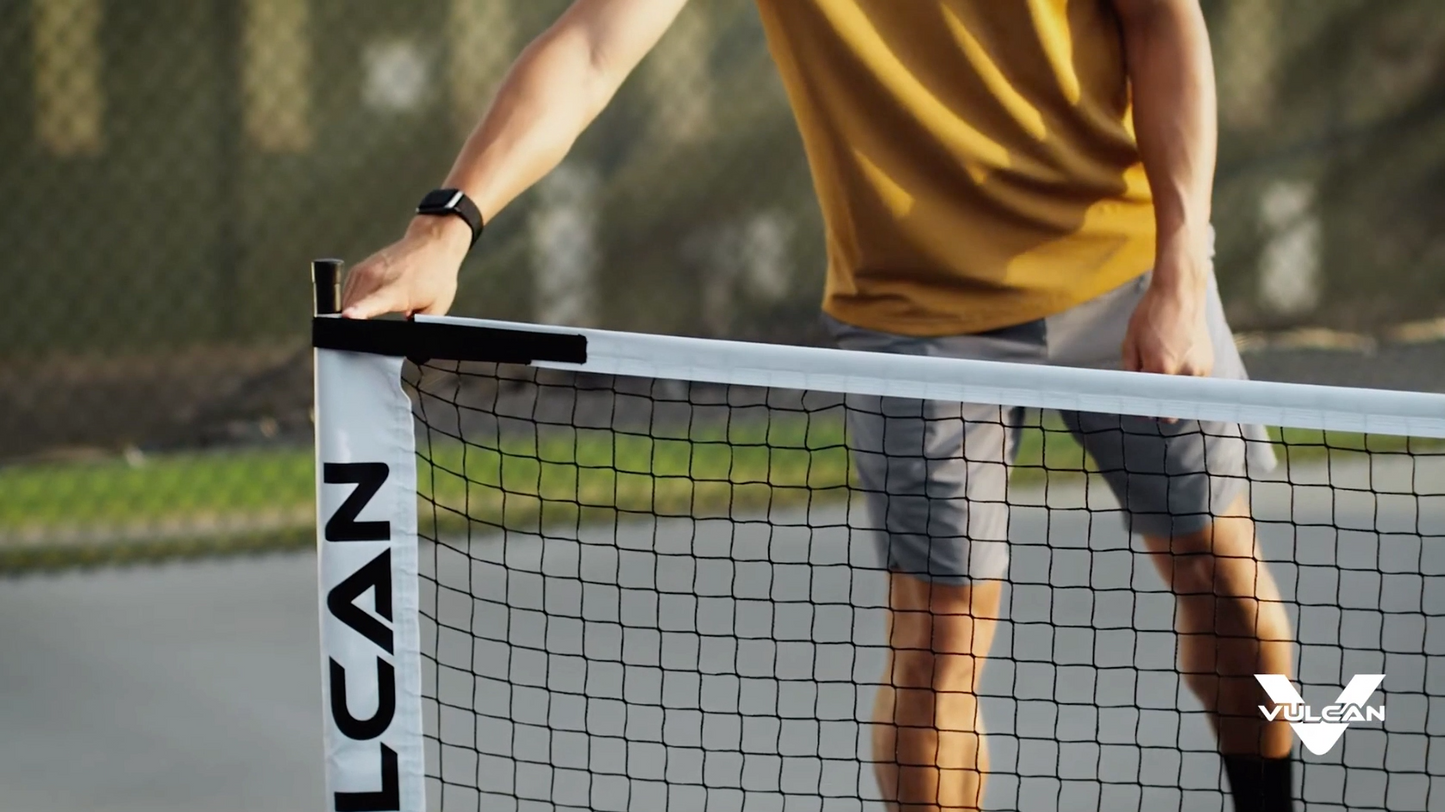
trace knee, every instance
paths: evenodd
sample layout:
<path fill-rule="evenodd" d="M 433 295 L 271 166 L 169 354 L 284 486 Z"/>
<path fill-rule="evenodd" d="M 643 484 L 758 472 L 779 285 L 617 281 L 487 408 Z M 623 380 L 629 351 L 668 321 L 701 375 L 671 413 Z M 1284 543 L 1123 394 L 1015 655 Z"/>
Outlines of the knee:
<path fill-rule="evenodd" d="M 894 573 L 890 580 L 889 644 L 891 649 L 887 681 L 896 689 L 915 689 L 952 694 L 972 694 L 992 638 L 1001 585 L 997 582 L 986 582 L 965 586 L 945 586 Z"/>
<path fill-rule="evenodd" d="M 1180 602 L 1179 631 L 1209 633 L 1219 637 L 1253 639 L 1261 642 L 1288 641 L 1291 637 L 1290 623 L 1271 575 L 1263 563 L 1252 559 L 1233 559 L 1205 553 L 1180 556 L 1173 562 L 1173 588 Z"/>
<path fill-rule="evenodd" d="M 974 694 L 981 663 L 980 659 L 968 654 L 947 654 L 915 649 L 904 649 L 893 652 L 892 687 L 900 689 L 926 690 L 933 693 L 953 696 Z"/>
<path fill-rule="evenodd" d="M 1178 543 L 1184 539 L 1176 539 L 1175 551 L 1170 553 L 1165 563 L 1174 593 L 1181 596 L 1222 596 L 1228 594 L 1221 582 L 1222 571 L 1215 556 L 1211 553 L 1194 550 L 1189 546 Z"/>
<path fill-rule="evenodd" d="M 1268 580 L 1264 575 L 1264 564 L 1258 557 L 1252 524 L 1248 519 L 1222 517 L 1201 530 L 1164 539 L 1150 539 L 1149 545 L 1160 560 L 1160 566 L 1177 594 L 1248 598 L 1267 597 L 1261 590 Z"/>
<path fill-rule="evenodd" d="M 910 652 L 900 657 L 895 655 L 892 690 L 887 694 L 891 707 L 883 710 L 884 718 L 898 727 L 899 735 L 937 735 L 980 732 L 979 705 L 975 692 L 976 668 L 972 658 L 962 655 L 933 655 L 917 652 Z"/>

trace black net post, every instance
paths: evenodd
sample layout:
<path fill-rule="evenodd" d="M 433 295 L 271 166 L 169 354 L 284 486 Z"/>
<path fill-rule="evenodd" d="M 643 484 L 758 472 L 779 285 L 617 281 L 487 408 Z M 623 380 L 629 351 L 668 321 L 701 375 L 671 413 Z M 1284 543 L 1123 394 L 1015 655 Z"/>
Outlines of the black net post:
<path fill-rule="evenodd" d="M 340 290 L 343 261 L 338 259 L 320 259 L 312 261 L 312 279 L 314 286 L 314 315 L 333 315 L 339 313 L 341 300 Z"/>

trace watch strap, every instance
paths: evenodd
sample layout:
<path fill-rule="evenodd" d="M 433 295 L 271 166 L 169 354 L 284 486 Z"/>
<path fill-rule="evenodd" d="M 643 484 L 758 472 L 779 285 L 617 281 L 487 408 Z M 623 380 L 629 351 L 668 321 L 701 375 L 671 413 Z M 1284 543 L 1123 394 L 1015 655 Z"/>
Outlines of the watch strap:
<path fill-rule="evenodd" d="M 456 216 L 466 222 L 472 233 L 471 245 L 474 245 L 484 230 L 484 223 L 479 209 L 465 193 L 456 189 L 438 189 L 426 195 L 416 209 L 416 214 L 436 216 Z"/>

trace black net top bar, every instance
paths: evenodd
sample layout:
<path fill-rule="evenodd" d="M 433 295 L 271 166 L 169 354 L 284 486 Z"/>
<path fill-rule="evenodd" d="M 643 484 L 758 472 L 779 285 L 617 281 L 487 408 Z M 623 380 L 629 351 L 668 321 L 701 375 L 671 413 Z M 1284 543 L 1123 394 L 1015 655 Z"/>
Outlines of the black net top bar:
<path fill-rule="evenodd" d="M 585 364 L 587 360 L 587 341 L 584 335 L 563 332 L 559 333 L 442 323 L 388 320 L 358 320 L 330 317 L 318 317 L 313 320 L 313 347 L 318 348 L 407 358 L 417 361 L 440 360 L 501 363 L 529 365 L 540 363 Z"/>

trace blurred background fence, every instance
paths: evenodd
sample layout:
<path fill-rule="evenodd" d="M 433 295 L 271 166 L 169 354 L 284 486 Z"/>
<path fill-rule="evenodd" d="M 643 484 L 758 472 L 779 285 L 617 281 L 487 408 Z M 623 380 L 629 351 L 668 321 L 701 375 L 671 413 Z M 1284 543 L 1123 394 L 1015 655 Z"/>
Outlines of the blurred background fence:
<path fill-rule="evenodd" d="M 399 235 L 416 200 L 438 182 L 515 54 L 567 5 L 563 0 L 0 0 L 0 364 L 0 567 L 28 567 L 113 557 L 308 543 L 311 510 L 308 259 L 336 255 L 357 260 Z M 1256 376 L 1265 378 L 1445 390 L 1445 7 L 1436 0 L 1206 0 L 1220 82 L 1222 143 L 1216 207 L 1220 285 Z M 695 0 L 561 169 L 494 221 L 466 267 L 455 312 L 523 320 L 784 342 L 815 342 L 823 263 L 821 229 L 797 135 L 749 0 Z"/>

